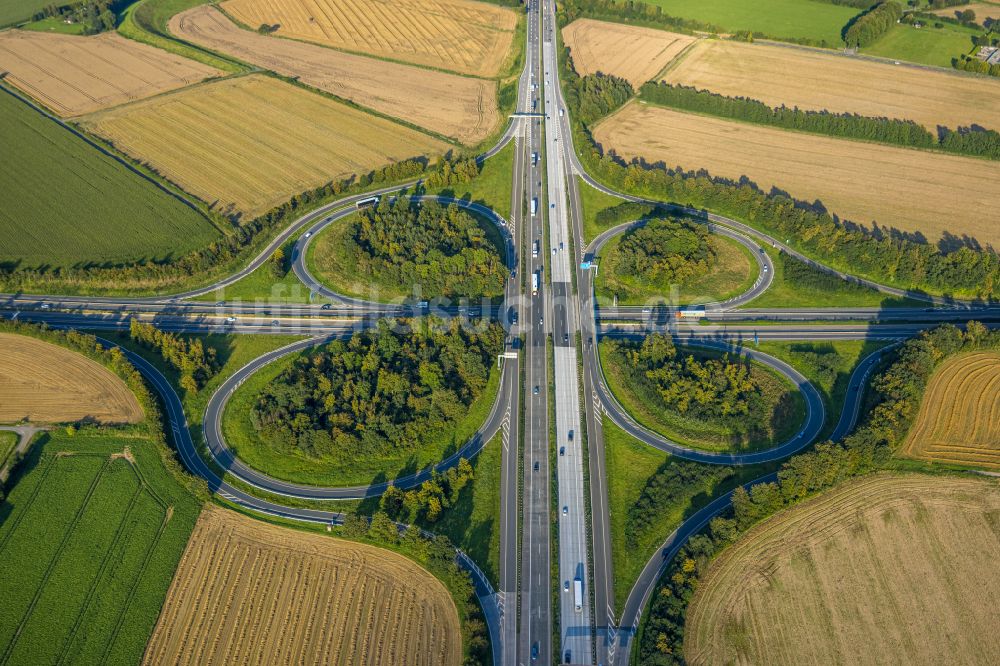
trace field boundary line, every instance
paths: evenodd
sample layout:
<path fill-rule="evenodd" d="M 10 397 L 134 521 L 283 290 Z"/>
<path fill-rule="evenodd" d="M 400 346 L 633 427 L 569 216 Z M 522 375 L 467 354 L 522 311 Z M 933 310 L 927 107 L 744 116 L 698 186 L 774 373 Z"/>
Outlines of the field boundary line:
<path fill-rule="evenodd" d="M 106 458 L 102 466 L 92 481 L 87 493 L 64 534 L 62 539 L 51 559 L 28 607 L 22 616 L 11 639 L 0 658 L 0 663 L 5 664 L 9 662 L 10 656 L 16 645 L 26 623 L 31 617 L 40 597 L 44 590 L 52 571 L 79 523 L 80 519 L 88 506 L 98 484 L 110 464 L 110 458 Z"/>
<path fill-rule="evenodd" d="M 0 555 L 4 551 L 11 536 L 16 530 L 24 516 L 32 506 L 40 492 L 41 487 L 58 457 L 51 455 L 45 455 L 46 460 L 45 467 L 25 507 L 20 512 L 17 518 L 3 538 L 0 542 Z"/>

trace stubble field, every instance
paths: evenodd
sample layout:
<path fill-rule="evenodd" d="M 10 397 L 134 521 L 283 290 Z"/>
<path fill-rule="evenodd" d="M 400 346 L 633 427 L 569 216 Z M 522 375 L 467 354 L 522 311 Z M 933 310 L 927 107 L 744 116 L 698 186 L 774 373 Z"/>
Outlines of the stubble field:
<path fill-rule="evenodd" d="M 177 572 L 144 659 L 145 664 L 320 663 L 357 664 L 460 664 L 462 649 L 458 615 L 448 591 L 432 575 L 401 555 L 374 547 L 275 526 L 211 506 L 200 517 Z"/>
<path fill-rule="evenodd" d="M 564 43 L 570 48 L 575 70 L 582 76 L 598 72 L 615 75 L 627 79 L 636 89 L 644 83 L 653 79 L 683 50 L 696 41 L 694 37 L 649 28 L 584 19 L 578 19 L 564 28 L 562 32 Z"/>
<path fill-rule="evenodd" d="M 0 332 L 0 413 L 0 423 L 13 423 L 24 419 L 37 423 L 62 423 L 88 419 L 103 423 L 135 423 L 143 420 L 143 412 L 136 398 L 121 379 L 96 362 L 70 350 L 30 337 Z"/>
<path fill-rule="evenodd" d="M 767 192 L 774 186 L 796 198 L 812 202 L 818 200 L 835 216 L 872 228 L 872 223 L 922 235 L 935 244 L 945 232 L 959 236 L 968 235 L 982 244 L 1000 245 L 1000 229 L 986 212 L 991 209 L 1000 175 L 1000 163 L 923 151 L 811 135 L 675 111 L 640 103 L 631 103 L 595 127 L 594 140 L 628 160 L 635 156 L 691 170 L 705 168 L 713 175 L 737 180 L 745 176 Z"/>
<path fill-rule="evenodd" d="M 954 357 L 946 361 L 935 371 L 927 388 L 916 420 L 903 447 L 905 455 L 927 460 L 980 466 L 992 469 L 1000 469 L 1000 353 L 983 351 Z"/>
<path fill-rule="evenodd" d="M 1000 4 L 977 2 L 973 2 L 970 4 L 961 5 L 937 9 L 930 9 L 931 13 L 950 18 L 955 18 L 956 14 L 964 11 L 971 10 L 976 14 L 976 23 L 983 24 L 984 19 L 996 20 L 1000 19 Z"/>
<path fill-rule="evenodd" d="M 446 142 L 266 76 L 252 75 L 198 86 L 86 117 L 82 124 L 112 142 L 117 148 L 146 163 L 223 214 L 255 217 L 304 190 L 412 157 L 442 154 L 448 147 Z"/>
<path fill-rule="evenodd" d="M 848 483 L 765 521 L 723 552 L 703 577 L 687 612 L 683 654 L 688 664 L 921 663 L 989 663 L 1000 650 L 1000 614 L 994 601 L 1000 592 L 1000 577 L 992 574 L 1000 541 L 1000 487 L 995 480 L 935 476 L 883 474 Z"/>
<path fill-rule="evenodd" d="M 934 132 L 939 124 L 953 128 L 975 124 L 1000 131 L 1000 82 L 983 77 L 970 77 L 954 73 L 872 62 L 828 53 L 791 47 L 717 40 L 702 40 L 690 49 L 663 77 L 666 82 L 710 90 L 718 94 L 756 99 L 770 105 L 913 120 Z"/>
<path fill-rule="evenodd" d="M 469 0 L 228 0 L 222 4 L 223 9 L 241 23 L 253 29 L 263 24 L 278 25 L 276 35 L 313 42 L 350 51 L 478 76 L 495 77 L 501 72 L 511 48 L 517 17 L 512 9 Z"/>
<path fill-rule="evenodd" d="M 107 108 L 189 85 L 224 73 L 205 65 L 123 37 L 114 32 L 85 37 L 19 30 L 0 32 L 0 72 L 7 72 L 6 80 L 61 116 L 75 116 Z"/>
<path fill-rule="evenodd" d="M 174 16 L 169 23 L 170 31 L 180 38 L 273 71 L 377 111 L 472 145 L 486 138 L 499 122 L 496 82 L 450 74 L 357 55 L 291 40 L 270 38 L 240 28 L 213 6 L 203 5 Z"/>

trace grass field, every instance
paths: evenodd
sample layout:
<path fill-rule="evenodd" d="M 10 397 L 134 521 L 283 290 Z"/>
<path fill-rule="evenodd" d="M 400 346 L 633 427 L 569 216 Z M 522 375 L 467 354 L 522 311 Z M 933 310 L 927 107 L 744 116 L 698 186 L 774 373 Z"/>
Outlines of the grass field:
<path fill-rule="evenodd" d="M 0 89 L 0 142 L 4 147 L 4 159 L 0 161 L 0 265 L 14 267 L 64 267 L 94 263 L 127 263 L 178 255 L 203 246 L 218 238 L 218 232 L 204 216 L 154 184 L 41 114 L 7 92 Z"/>
<path fill-rule="evenodd" d="M 7 71 L 6 80 L 61 116 L 76 116 L 144 98 L 186 86 L 224 73 L 210 67 L 123 37 L 114 32 L 88 37 L 83 37 L 18 30 L 0 32 L 0 71 Z"/>
<path fill-rule="evenodd" d="M 1000 352 L 983 351 L 959 355 L 948 359 L 934 372 L 926 390 L 916 419 L 901 450 L 903 455 L 933 462 L 952 463 L 1000 470 Z"/>
<path fill-rule="evenodd" d="M 223 213 L 252 217 L 271 209 L 301 191 L 411 157 L 442 153 L 448 148 L 445 142 L 263 75 L 253 75 L 201 85 L 84 118 L 85 126 L 113 142 L 117 147 L 149 165 Z"/>
<path fill-rule="evenodd" d="M 873 44 L 863 49 L 862 53 L 930 65 L 950 68 L 952 59 L 969 52 L 973 46 L 973 37 L 982 34 L 982 30 L 946 24 L 941 28 L 926 26 L 918 29 L 911 26 L 901 24 L 893 26 L 888 33 Z"/>
<path fill-rule="evenodd" d="M 697 20 L 718 26 L 728 32 L 747 30 L 777 38 L 794 39 L 808 39 L 816 42 L 825 41 L 829 47 L 842 47 L 841 30 L 851 18 L 859 13 L 858 9 L 810 0 L 757 0 L 753 3 L 742 0 L 648 0 L 649 4 L 663 8 L 663 14 Z"/>
<path fill-rule="evenodd" d="M 83 35 L 84 25 L 81 23 L 66 23 L 63 19 L 54 16 L 48 17 L 20 26 L 22 30 L 29 30 L 41 32 L 49 32 L 61 34 L 76 35 Z"/>
<path fill-rule="evenodd" d="M 0 430 L 0 469 L 2 469 L 6 463 L 8 457 L 13 451 L 20 439 L 20 435 L 16 432 Z"/>
<path fill-rule="evenodd" d="M 165 468 L 152 441 L 133 434 L 82 431 L 71 437 L 53 430 L 20 466 L 8 497 L 0 507 L 0 593 L 5 601 L 0 608 L 0 642 L 4 664 L 68 663 L 139 663 L 177 565 L 201 507 Z"/>
<path fill-rule="evenodd" d="M 620 305 L 643 305 L 666 302 L 681 305 L 722 301 L 744 292 L 752 286 L 757 276 L 756 266 L 749 251 L 734 241 L 715 235 L 708 237 L 708 244 L 716 252 L 716 262 L 706 275 L 675 284 L 662 280 L 647 280 L 643 276 L 625 273 L 619 266 L 619 257 L 617 249 L 624 235 L 620 235 L 608 241 L 600 253 L 600 269 L 595 281 L 595 291 L 600 302 L 611 304 L 616 294 Z"/>
<path fill-rule="evenodd" d="M 416 664 L 460 665 L 462 646 L 457 610 L 447 589 L 427 571 L 401 555 L 380 548 L 274 526 L 212 506 L 201 515 L 181 562 L 143 661 L 147 664 L 315 663 Z"/>
<path fill-rule="evenodd" d="M 695 37 L 642 27 L 584 19 L 579 19 L 562 29 L 563 43 L 570 48 L 575 70 L 582 76 L 598 72 L 615 75 L 627 79 L 636 89 L 644 83 L 653 79 L 683 50 L 696 41 Z"/>
<path fill-rule="evenodd" d="M 169 23 L 170 31 L 180 38 L 290 77 L 297 77 L 301 82 L 386 115 L 398 118 L 470 145 L 478 143 L 487 137 L 499 123 L 497 103 L 497 86 L 495 82 L 440 72 L 334 50 L 311 44 L 265 36 L 239 28 L 214 6 L 203 5 L 174 16 Z"/>
<path fill-rule="evenodd" d="M 514 144 L 510 143 L 498 153 L 483 163 L 478 176 L 468 183 L 458 183 L 448 187 L 425 190 L 430 194 L 439 194 L 480 203 L 492 209 L 506 219 L 510 218 L 512 174 L 514 159 Z"/>
<path fill-rule="evenodd" d="M 757 381 L 772 416 L 767 423 L 754 424 L 762 434 L 750 438 L 723 425 L 683 415 L 664 409 L 659 395 L 654 395 L 641 378 L 625 366 L 623 356 L 611 352 L 607 341 L 599 341 L 600 360 L 609 389 L 627 413 L 639 424 L 679 444 L 702 450 L 747 452 L 769 448 L 785 441 L 795 433 L 805 419 L 805 408 L 801 394 L 784 378 L 756 363 L 752 367 L 752 377 Z M 695 348 L 682 348 L 682 353 L 692 353 L 702 358 L 719 356 L 718 352 Z"/>
<path fill-rule="evenodd" d="M 229 446 L 244 463 L 274 477 L 299 483 L 328 486 L 344 486 L 369 484 L 375 481 L 390 480 L 437 463 L 466 442 L 485 421 L 491 410 L 499 387 L 500 371 L 493 367 L 486 388 L 464 417 L 456 422 L 428 433 L 424 445 L 410 450 L 394 452 L 379 458 L 345 460 L 337 458 L 309 456 L 304 453 L 279 451 L 269 441 L 263 441 L 254 429 L 250 416 L 254 402 L 263 389 L 291 364 L 297 354 L 292 354 L 262 368 L 248 378 L 231 396 L 222 418 L 222 431 Z"/>
<path fill-rule="evenodd" d="M 0 27 L 11 25 L 28 20 L 36 13 L 40 12 L 47 6 L 52 4 L 46 0 L 8 0 L 0 4 Z"/>
<path fill-rule="evenodd" d="M 594 140 L 627 159 L 636 156 L 688 169 L 706 168 L 713 176 L 737 179 L 745 176 L 767 192 L 775 187 L 807 202 L 818 201 L 836 216 L 870 228 L 873 222 L 883 229 L 898 229 L 937 242 L 945 232 L 961 237 L 967 235 L 982 244 L 1000 245 L 1000 228 L 982 213 L 991 206 L 1000 172 L 1000 163 L 989 161 L 806 134 L 680 112 L 633 102 L 595 127 Z"/>
<path fill-rule="evenodd" d="M 816 342 L 788 342 L 764 341 L 754 347 L 759 350 L 789 363 L 805 376 L 818 390 L 824 402 L 826 420 L 817 440 L 821 440 L 830 434 L 840 419 L 846 396 L 853 390 L 849 383 L 851 374 L 858 363 L 870 354 L 889 343 L 878 341 L 836 340 Z"/>
<path fill-rule="evenodd" d="M 1000 591 L 1000 577 L 991 574 L 1000 542 L 1000 488 L 995 480 L 936 476 L 880 474 L 848 483 L 765 521 L 720 555 L 701 580 L 688 611 L 684 634 L 684 656 L 687 664 L 751 663 L 788 664 L 819 663 L 879 664 L 884 663 L 989 663 L 1000 650 L 995 600 Z"/>
<path fill-rule="evenodd" d="M 467 0 L 306 0 L 298 3 L 287 0 L 226 0 L 221 7 L 240 22 L 254 29 L 263 24 L 278 25 L 277 35 L 321 44 L 345 50 L 483 77 L 499 76 L 507 63 L 518 17 L 513 10 L 495 5 Z"/>
<path fill-rule="evenodd" d="M 701 40 L 663 75 L 667 82 L 709 90 L 722 95 L 757 99 L 769 105 L 913 120 L 934 133 L 940 124 L 953 128 L 975 124 L 994 129 L 1000 128 L 1000 106 L 994 102 L 1000 93 L 1000 81 L 985 77 L 971 77 L 952 72 L 927 70 L 844 57 L 836 54 L 771 45 L 715 40 Z"/>
<path fill-rule="evenodd" d="M 145 416 L 135 396 L 120 378 L 96 362 L 68 349 L 30 337 L 0 332 L 0 347 L 4 350 L 0 357 L 0 423 L 14 423 L 25 420 L 35 423 L 62 423 L 86 420 L 107 424 L 140 422 Z"/>

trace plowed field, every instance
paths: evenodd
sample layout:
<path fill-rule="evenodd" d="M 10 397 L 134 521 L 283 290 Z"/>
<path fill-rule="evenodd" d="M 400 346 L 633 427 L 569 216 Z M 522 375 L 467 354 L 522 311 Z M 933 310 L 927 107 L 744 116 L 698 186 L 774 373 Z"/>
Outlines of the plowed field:
<path fill-rule="evenodd" d="M 935 133 L 938 125 L 954 127 L 976 124 L 1000 131 L 1000 82 L 984 77 L 970 77 L 954 73 L 872 62 L 793 47 L 717 40 L 702 40 L 688 51 L 664 76 L 665 81 L 709 90 L 723 95 L 751 97 L 772 106 L 784 106 L 914 120 Z"/>
<path fill-rule="evenodd" d="M 19 30 L 0 32 L 0 72 L 8 72 L 5 79 L 61 116 L 75 116 L 114 106 L 185 86 L 224 73 L 205 65 L 123 37 L 114 32 L 85 37 Z"/>
<path fill-rule="evenodd" d="M 470 145 L 485 139 L 499 121 L 495 82 L 444 73 L 357 55 L 296 41 L 271 38 L 241 29 L 213 6 L 202 5 L 172 17 L 170 24 L 170 32 L 184 39 L 289 77 L 296 77 L 304 83 L 388 115 L 399 118 Z"/>
<path fill-rule="evenodd" d="M 17 422 L 23 419 L 38 423 L 61 423 L 90 419 L 102 423 L 134 423 L 142 420 L 143 412 L 136 398 L 121 379 L 98 363 L 68 349 L 29 337 L 0 332 L 0 422 L 7 423 Z"/>
<path fill-rule="evenodd" d="M 202 513 L 183 556 L 144 660 L 146 664 L 386 664 L 460 664 L 462 651 L 458 614 L 448 592 L 437 579 L 407 558 L 382 549 L 275 526 L 211 506 Z"/>
<path fill-rule="evenodd" d="M 1000 470 L 1000 353 L 983 351 L 955 357 L 948 360 L 935 371 L 927 388 L 916 420 L 903 447 L 904 454 L 927 460 L 976 465 Z"/>
<path fill-rule="evenodd" d="M 578 19 L 563 29 L 562 34 L 565 44 L 570 47 L 575 70 L 581 75 L 600 72 L 625 78 L 636 88 L 646 82 L 654 79 L 670 61 L 696 40 L 692 37 L 654 29 L 585 19 Z"/>
<path fill-rule="evenodd" d="M 225 214 L 258 215 L 303 190 L 411 157 L 442 154 L 448 147 L 446 142 L 266 76 L 255 75 L 223 80 L 92 115 L 82 120 L 85 126 L 113 142 L 120 149 L 141 160 Z"/>
<path fill-rule="evenodd" d="M 880 227 L 922 234 L 933 244 L 945 233 L 970 236 L 984 245 L 1000 246 L 1000 228 L 988 212 L 1000 181 L 1000 163 L 996 162 L 793 132 L 675 111 L 632 102 L 594 128 L 594 137 L 603 147 L 629 159 L 638 155 L 650 162 L 664 161 L 668 166 L 694 170 L 705 168 L 714 176 L 736 179 L 746 176 L 766 192 L 775 187 L 803 201 L 820 201 L 833 215 L 871 228 L 874 221 Z"/>
<path fill-rule="evenodd" d="M 469 0 L 228 0 L 222 4 L 223 9 L 239 21 L 253 29 L 263 24 L 279 26 L 276 35 L 309 41 L 346 50 L 479 76 L 492 77 L 500 73 L 511 47 L 517 19 L 512 9 Z"/>
<path fill-rule="evenodd" d="M 849 483 L 763 522 L 720 555 L 700 582 L 689 609 L 684 636 L 684 656 L 688 664 L 991 664 L 1000 650 L 1000 611 L 995 603 L 1000 590 L 1000 576 L 996 576 L 996 554 L 1000 548 L 1000 487 L 996 480 L 916 475 L 879 475 Z"/>

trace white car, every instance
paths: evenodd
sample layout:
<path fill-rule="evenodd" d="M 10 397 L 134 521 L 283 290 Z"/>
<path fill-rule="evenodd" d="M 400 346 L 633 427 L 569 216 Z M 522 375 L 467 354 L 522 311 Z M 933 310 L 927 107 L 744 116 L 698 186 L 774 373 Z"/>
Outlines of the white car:
<path fill-rule="evenodd" d="M 232 316 L 230 316 L 226 318 L 226 322 L 231 323 L 237 322 L 236 321 L 236 317 Z"/>

